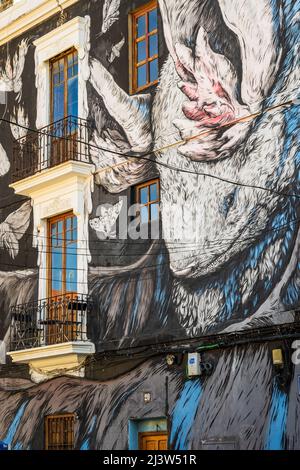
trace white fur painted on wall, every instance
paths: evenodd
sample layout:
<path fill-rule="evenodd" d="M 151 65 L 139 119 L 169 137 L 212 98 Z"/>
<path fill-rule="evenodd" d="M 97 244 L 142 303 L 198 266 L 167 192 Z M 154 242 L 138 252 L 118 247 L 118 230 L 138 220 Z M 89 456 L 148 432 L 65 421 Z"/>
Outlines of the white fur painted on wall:
<path fill-rule="evenodd" d="M 297 219 L 299 208 L 296 200 L 277 193 L 298 193 L 298 150 L 295 136 L 299 128 L 296 105 L 263 114 L 252 120 L 219 129 L 220 125 L 295 97 L 299 78 L 298 42 L 295 30 L 285 25 L 297 24 L 297 13 L 291 2 L 283 1 L 274 6 L 271 0 L 263 0 L 258 4 L 254 2 L 221 0 L 213 2 L 159 0 L 165 40 L 169 54 L 161 68 L 159 84 L 152 99 L 149 93 L 130 96 L 118 85 L 100 59 L 90 58 L 89 17 L 83 19 L 84 40 L 82 44 L 82 71 L 84 75 L 84 91 L 82 100 L 85 117 L 90 113 L 96 124 L 89 142 L 103 149 L 91 148 L 91 158 L 96 167 L 95 182 L 112 193 L 117 193 L 159 172 L 161 185 L 161 210 L 163 234 L 168 252 L 169 267 L 173 276 L 172 299 L 181 324 L 189 334 L 197 334 L 213 327 L 243 320 L 259 313 L 261 317 L 270 318 L 270 312 L 286 309 L 296 297 L 295 291 L 289 291 L 289 284 L 298 280 L 295 264 L 291 265 L 289 260 L 296 258 Z M 155 161 L 200 174 L 188 174 L 138 159 L 138 155 L 177 141 L 180 145 L 155 154 Z M 118 21 L 120 1 L 106 1 L 103 10 L 102 34 Z M 9 73 L 9 64 L 3 77 L 11 76 L 9 88 L 18 92 L 21 78 L 20 70 L 26 51 L 23 41 L 15 55 L 18 66 L 15 76 Z M 46 98 L 46 81 L 41 79 L 41 71 L 38 59 L 36 65 L 36 84 L 38 88 L 38 106 L 42 108 Z M 89 78 L 93 89 L 91 110 L 87 108 L 86 82 Z M 122 40 L 111 49 L 110 62 L 123 51 Z M 182 144 L 181 140 L 203 131 L 210 131 L 207 135 Z M 243 187 L 203 175 L 204 174 L 244 183 L 251 187 Z M 89 189 L 89 209 L 85 212 L 86 232 L 88 238 L 88 218 L 91 211 L 91 193 Z M 8 171 L 8 161 L 2 158 L 2 172 Z M 19 108 L 15 111 L 26 122 L 26 113 Z M 272 189 L 276 192 L 253 189 L 253 185 Z M 130 153 L 133 158 L 123 157 L 122 153 Z M 121 155 L 112 154 L 104 149 L 113 150 Z M 113 169 L 109 167 L 121 163 L 126 163 Z M 285 280 L 279 291 L 280 278 Z M 6 154 L 1 146 L 0 154 Z M 112 213 L 110 223 L 115 221 Z M 265 304 L 267 311 L 260 309 Z M 186 232 L 190 238 L 185 241 Z"/>
<path fill-rule="evenodd" d="M 275 10 L 270 0 L 259 2 L 234 2 L 222 0 L 211 5 L 192 0 L 188 1 L 159 0 L 164 30 L 164 36 L 170 54 L 161 71 L 160 80 L 152 107 L 144 101 L 141 115 L 139 105 L 132 106 L 136 97 L 128 96 L 118 87 L 113 78 L 99 61 L 93 60 L 91 68 L 91 82 L 110 115 L 118 122 L 127 138 L 130 150 L 143 151 L 152 146 L 158 148 L 208 130 L 209 134 L 156 154 L 157 161 L 194 172 L 205 173 L 230 180 L 290 193 L 296 192 L 297 181 L 296 166 L 297 143 L 289 138 L 288 122 L 293 122 L 295 109 L 282 109 L 218 130 L 218 126 L 295 97 L 299 72 L 295 38 L 288 34 L 283 40 L 284 4 L 278 4 Z M 297 213 L 297 204 L 291 205 L 291 198 L 283 198 L 271 192 L 234 185 L 204 176 L 182 173 L 158 166 L 161 183 L 161 208 L 164 237 L 169 250 L 170 268 L 176 280 L 173 287 L 173 297 L 182 325 L 194 335 L 238 315 L 253 315 L 264 298 L 269 295 L 287 266 L 288 258 L 283 253 L 292 251 L 292 234 L 280 230 L 281 224 L 288 223 Z M 114 193 L 130 184 L 130 178 L 124 172 L 119 179 L 117 172 L 102 172 L 101 168 L 122 160 L 93 150 L 93 159 L 99 169 L 98 182 Z M 101 126 L 94 135 L 94 143 L 116 150 L 114 134 L 103 133 Z M 182 251 L 182 238 L 178 237 L 178 244 L 169 238 L 173 226 L 178 234 L 189 232 L 193 236 Z M 279 229 L 268 242 L 265 233 L 271 227 Z M 283 59 L 284 41 L 292 43 L 289 54 Z M 281 300 L 277 297 L 270 308 L 275 310 L 281 306 Z M 150 142 L 143 149 L 136 146 L 135 142 Z M 151 129 L 147 121 L 151 115 Z M 293 126 L 299 127 L 299 119 Z M 273 263 L 267 262 L 271 255 Z"/>

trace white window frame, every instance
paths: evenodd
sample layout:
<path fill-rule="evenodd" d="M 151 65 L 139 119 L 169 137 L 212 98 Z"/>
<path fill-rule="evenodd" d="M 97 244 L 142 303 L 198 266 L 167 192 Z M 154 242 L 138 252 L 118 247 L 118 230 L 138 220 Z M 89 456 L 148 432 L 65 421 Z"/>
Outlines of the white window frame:
<path fill-rule="evenodd" d="M 78 118 L 87 119 L 88 115 L 87 88 L 86 83 L 89 78 L 90 73 L 89 62 L 90 38 L 90 16 L 84 17 L 76 17 L 34 41 L 36 47 L 35 54 L 35 68 L 37 95 L 37 110 L 36 127 L 41 128 L 49 124 L 50 116 L 50 67 L 49 60 L 73 47 L 78 51 Z"/>
<path fill-rule="evenodd" d="M 78 251 L 84 250 L 85 255 L 78 257 L 78 277 L 77 292 L 87 294 L 87 275 L 89 258 L 88 253 L 88 215 L 91 211 L 91 197 L 92 173 L 95 167 L 89 163 L 75 162 L 66 162 L 65 164 L 47 170 L 33 177 L 33 181 L 28 183 L 31 187 L 28 191 L 28 195 L 33 199 L 34 229 L 39 236 L 37 245 L 39 252 L 39 299 L 45 298 L 47 294 L 47 260 L 45 254 L 45 242 L 47 235 L 47 219 L 67 211 L 72 211 L 77 218 L 78 226 Z M 35 49 L 35 65 L 37 96 L 37 108 L 36 127 L 41 128 L 49 124 L 51 99 L 50 88 L 51 84 L 50 69 L 50 59 L 72 48 L 76 49 L 78 53 L 78 118 L 88 119 L 87 82 L 90 74 L 89 63 L 90 37 L 90 16 L 76 17 L 34 41 Z M 33 189 L 35 184 L 37 190 Z"/>

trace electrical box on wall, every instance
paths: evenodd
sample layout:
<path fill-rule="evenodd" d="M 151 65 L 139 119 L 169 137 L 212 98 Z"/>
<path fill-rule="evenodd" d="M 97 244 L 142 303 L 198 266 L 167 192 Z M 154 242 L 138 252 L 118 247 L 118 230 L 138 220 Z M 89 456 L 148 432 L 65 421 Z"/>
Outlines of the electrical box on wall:
<path fill-rule="evenodd" d="M 202 375 L 201 374 L 201 369 L 200 364 L 201 358 L 199 353 L 195 352 L 193 353 L 188 353 L 187 369 L 187 373 L 188 377 L 193 377 Z"/>

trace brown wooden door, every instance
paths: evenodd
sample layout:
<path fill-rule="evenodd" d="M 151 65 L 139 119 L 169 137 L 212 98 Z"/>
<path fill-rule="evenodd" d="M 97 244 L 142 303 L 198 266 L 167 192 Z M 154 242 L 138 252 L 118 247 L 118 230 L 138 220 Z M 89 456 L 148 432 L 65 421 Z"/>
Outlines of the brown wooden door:
<path fill-rule="evenodd" d="M 159 432 L 146 432 L 142 433 L 139 433 L 139 449 L 142 450 L 149 450 L 153 451 L 160 450 L 167 450 L 168 448 L 168 437 L 167 433 Z"/>

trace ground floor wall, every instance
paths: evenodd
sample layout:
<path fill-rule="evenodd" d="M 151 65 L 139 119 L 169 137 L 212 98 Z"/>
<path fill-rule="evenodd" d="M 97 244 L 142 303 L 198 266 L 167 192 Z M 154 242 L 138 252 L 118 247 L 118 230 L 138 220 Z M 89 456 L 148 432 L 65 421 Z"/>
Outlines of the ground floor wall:
<path fill-rule="evenodd" d="M 146 431 L 159 431 L 168 433 L 168 447 L 175 449 L 300 449 L 300 406 L 299 385 L 300 367 L 286 363 L 282 369 L 275 368 L 272 362 L 272 345 L 266 343 L 238 346 L 204 353 L 204 359 L 213 363 L 214 367 L 212 374 L 190 379 L 186 375 L 184 357 L 181 363 L 167 366 L 166 356 L 162 354 L 134 365 L 134 360 L 129 357 L 127 371 L 114 378 L 102 380 L 82 378 L 58 377 L 40 384 L 34 384 L 28 379 L 5 376 L 0 376 L 0 440 L 7 442 L 14 449 L 43 449 L 45 444 L 44 422 L 46 416 L 64 413 L 74 413 L 76 417 L 74 429 L 75 445 L 76 449 L 136 449 L 139 445 L 139 434 Z M 106 369 L 110 367 L 108 357 Z M 289 360 L 286 353 L 283 360 Z"/>

